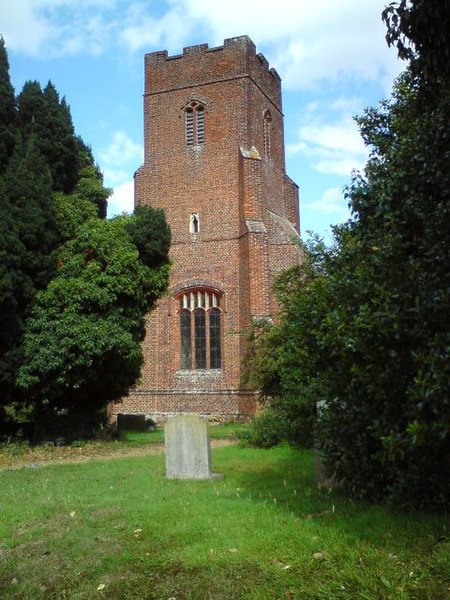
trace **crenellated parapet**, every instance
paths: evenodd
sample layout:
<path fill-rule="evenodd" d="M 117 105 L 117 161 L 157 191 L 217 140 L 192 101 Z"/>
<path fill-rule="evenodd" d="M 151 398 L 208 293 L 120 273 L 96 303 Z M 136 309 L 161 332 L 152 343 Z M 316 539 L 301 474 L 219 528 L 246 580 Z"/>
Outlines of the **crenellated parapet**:
<path fill-rule="evenodd" d="M 209 48 L 208 44 L 200 44 L 184 48 L 182 54 L 169 56 L 167 51 L 152 52 L 145 55 L 145 95 L 162 93 L 177 89 L 192 88 L 194 80 L 196 86 L 202 86 L 213 83 L 242 78 L 250 78 L 266 94 L 277 109 L 281 111 L 281 80 L 276 70 L 270 67 L 269 63 L 262 53 L 257 53 L 255 45 L 248 36 L 241 36 L 225 39 L 223 46 Z"/>

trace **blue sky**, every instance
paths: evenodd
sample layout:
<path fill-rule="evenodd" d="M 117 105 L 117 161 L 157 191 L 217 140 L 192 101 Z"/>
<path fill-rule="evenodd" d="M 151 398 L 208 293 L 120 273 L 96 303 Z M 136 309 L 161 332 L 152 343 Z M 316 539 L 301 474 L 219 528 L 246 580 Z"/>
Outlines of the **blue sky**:
<path fill-rule="evenodd" d="M 300 209 L 302 236 L 308 229 L 329 238 L 329 226 L 349 218 L 342 189 L 349 183 L 352 169 L 363 169 L 368 154 L 352 118 L 390 94 L 393 79 L 404 66 L 397 60 L 395 50 L 387 48 L 381 14 L 386 2 L 373 0 L 209 0 L 0 0 L 0 32 L 4 37 L 9 56 L 11 80 L 18 94 L 26 80 L 38 80 L 44 86 L 50 78 L 70 106 L 76 131 L 91 147 L 105 177 L 105 184 L 115 190 L 109 202 L 109 214 L 132 210 L 133 189 L 132 178 L 143 157 L 142 104 L 143 82 L 143 57 L 145 53 L 165 49 L 171 54 L 179 54 L 183 47 L 206 42 L 210 47 L 222 45 L 225 38 L 247 34 L 282 77 L 287 171 L 300 187 Z"/>

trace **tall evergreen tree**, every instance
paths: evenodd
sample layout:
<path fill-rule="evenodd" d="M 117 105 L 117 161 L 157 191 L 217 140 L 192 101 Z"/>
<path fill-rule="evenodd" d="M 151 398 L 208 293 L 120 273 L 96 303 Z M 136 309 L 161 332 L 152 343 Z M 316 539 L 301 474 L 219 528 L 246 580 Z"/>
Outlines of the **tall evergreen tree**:
<path fill-rule="evenodd" d="M 39 150 L 46 160 L 52 176 L 52 187 L 54 191 L 61 191 L 65 193 L 73 192 L 79 177 L 79 152 L 69 108 L 64 98 L 60 101 L 58 92 L 50 81 L 42 91 L 40 84 L 35 81 L 28 81 L 24 86 L 18 98 L 18 120 L 20 131 L 25 141 L 34 133 Z"/>
<path fill-rule="evenodd" d="M 40 83 L 37 81 L 26 81 L 21 91 L 17 98 L 17 121 L 19 130 L 24 141 L 27 140 L 33 130 L 37 127 L 36 123 L 39 123 L 43 110 L 43 95 Z M 38 134 L 41 132 L 38 130 Z"/>
<path fill-rule="evenodd" d="M 4 193 L 0 192 L 0 391 L 0 423 L 6 421 L 1 407 L 13 401 L 15 386 L 15 376 L 20 360 L 19 342 L 22 329 L 21 300 L 24 296 L 25 289 L 31 290 L 31 283 L 29 279 L 22 271 L 22 266 L 25 256 L 25 249 L 19 238 L 13 207 Z"/>
<path fill-rule="evenodd" d="M 18 146 L 10 162 L 4 177 L 4 194 L 9 200 L 13 208 L 13 213 L 20 239 L 25 248 L 26 253 L 22 265 L 23 272 L 30 276 L 33 282 L 33 287 L 40 289 L 47 284 L 54 270 L 54 258 L 52 254 L 58 245 L 60 240 L 56 225 L 52 197 L 52 181 L 50 172 L 46 162 L 39 149 L 36 134 L 32 134 L 23 146 Z"/>
<path fill-rule="evenodd" d="M 16 130 L 15 131 L 16 121 L 16 106 L 13 86 L 11 84 L 9 74 L 9 65 L 8 58 L 3 37 L 0 36 L 0 177 L 5 169 L 14 147 Z"/>
<path fill-rule="evenodd" d="M 79 178 L 78 147 L 75 136 L 70 110 L 64 97 L 60 102 L 58 92 L 50 80 L 43 91 L 44 108 L 39 125 L 41 135 L 39 149 L 47 160 L 53 180 L 53 190 L 68 193 L 73 192 Z"/>
<path fill-rule="evenodd" d="M 79 176 L 75 191 L 77 195 L 85 200 L 92 202 L 97 207 L 97 215 L 102 219 L 106 218 L 107 208 L 107 200 L 112 190 L 103 186 L 103 176 L 100 170 L 96 164 L 90 147 L 86 145 L 80 137 L 77 137 L 78 153 Z"/>
<path fill-rule="evenodd" d="M 45 290 L 57 271 L 56 251 L 59 246 L 76 238 L 81 227 L 89 221 L 106 216 L 106 201 L 110 191 L 103 186 L 103 177 L 95 163 L 91 150 L 81 139 L 75 136 L 69 107 L 64 99 L 60 100 L 58 93 L 50 81 L 43 91 L 38 81 L 27 81 L 16 101 L 9 79 L 8 62 L 4 42 L 1 38 L 0 49 L 0 391 L 0 434 L 11 433 L 18 424 L 27 422 L 34 409 L 30 400 L 16 384 L 19 367 L 24 367 L 24 333 L 38 292 Z"/>
<path fill-rule="evenodd" d="M 3 408 L 2 420 L 7 421 L 7 416 L 18 419 L 17 411 L 13 410 L 14 403 L 22 398 L 21 392 L 16 388 L 15 379 L 17 371 L 22 361 L 22 335 L 25 320 L 37 290 L 45 288 L 55 270 L 55 251 L 60 241 L 60 237 L 57 230 L 52 201 L 52 182 L 47 163 L 38 150 L 35 134 L 31 134 L 25 144 L 17 144 L 4 175 L 0 199 L 1 214 L 0 237 L 0 325 L 2 332 L 0 339 L 1 352 L 0 369 L 0 379 L 2 383 L 0 404 Z"/>
<path fill-rule="evenodd" d="M 22 328 L 22 321 L 19 304 L 24 288 L 28 287 L 28 277 L 23 274 L 21 269 L 24 261 L 25 249 L 19 237 L 19 233 L 15 216 L 15 211 L 5 190 L 3 178 L 17 142 L 17 135 L 16 102 L 13 88 L 10 81 L 8 57 L 3 39 L 0 35 L 0 391 L 0 422 L 6 422 L 6 416 L 2 408 L 14 398 L 16 372 L 20 362 L 19 357 L 21 351 L 17 344 Z"/>

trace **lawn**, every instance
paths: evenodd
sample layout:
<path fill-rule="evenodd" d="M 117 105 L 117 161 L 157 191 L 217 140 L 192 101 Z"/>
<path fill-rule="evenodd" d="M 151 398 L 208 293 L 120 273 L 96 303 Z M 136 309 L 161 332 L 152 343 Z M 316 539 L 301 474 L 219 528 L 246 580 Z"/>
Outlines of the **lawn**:
<path fill-rule="evenodd" d="M 314 483 L 312 454 L 308 451 L 299 452 L 285 447 L 263 450 L 228 446 L 213 450 L 213 468 L 224 476 L 219 480 L 198 482 L 165 480 L 163 455 L 119 456 L 115 460 L 98 458 L 81 464 L 63 461 L 56 465 L 15 467 L 0 473 L 0 598 L 52 599 L 103 599 L 208 600 L 343 599 L 356 600 L 420 599 L 437 600 L 450 598 L 450 521 L 443 517 L 399 512 L 382 506 L 353 503 L 335 493 L 318 489 Z M 139 444 L 139 434 L 133 434 L 127 443 Z"/>
<path fill-rule="evenodd" d="M 157 453 L 161 452 L 164 439 L 164 428 L 158 428 L 151 432 L 126 432 L 121 439 L 104 441 L 100 440 L 89 441 L 79 440 L 69 445 L 57 446 L 53 443 L 31 446 L 25 443 L 13 443 L 0 446 L 0 469 L 19 467 L 30 463 L 37 466 L 68 461 L 81 462 L 95 458 L 116 458 L 139 454 Z M 246 426 L 231 423 L 220 425 L 210 425 L 209 434 L 212 441 L 219 440 L 236 440 L 236 432 Z"/>

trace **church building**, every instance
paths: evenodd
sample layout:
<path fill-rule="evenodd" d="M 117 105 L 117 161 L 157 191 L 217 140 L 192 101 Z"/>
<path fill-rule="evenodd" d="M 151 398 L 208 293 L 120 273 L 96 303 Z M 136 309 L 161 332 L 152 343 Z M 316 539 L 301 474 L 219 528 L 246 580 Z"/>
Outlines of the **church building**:
<path fill-rule="evenodd" d="M 298 187 L 286 174 L 280 77 L 247 36 L 226 39 L 223 46 L 210 48 L 205 44 L 185 48 L 181 55 L 169 56 L 166 50 L 145 55 L 144 129 L 145 161 L 135 174 L 135 204 L 164 208 L 172 232 L 170 288 L 147 318 L 147 333 L 142 345 L 145 359 L 140 382 L 124 401 L 114 406 L 114 413 L 144 414 L 159 422 L 177 413 L 195 413 L 212 420 L 227 420 L 243 418 L 254 413 L 258 406 L 257 393 L 242 384 L 242 365 L 246 347 L 246 330 L 254 319 L 271 319 L 278 309 L 270 286 L 276 274 L 300 260 L 300 251 L 294 240 L 299 236 Z"/>

